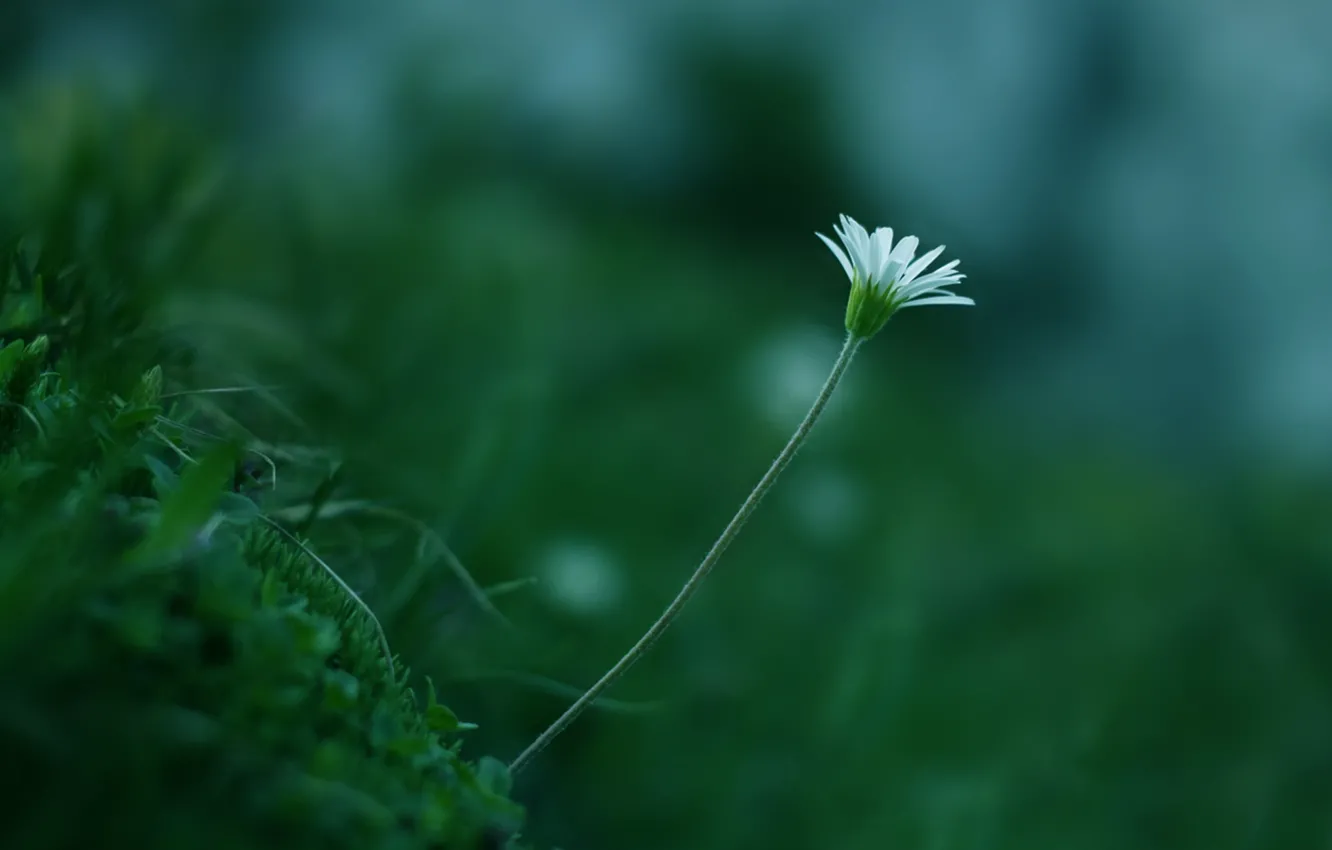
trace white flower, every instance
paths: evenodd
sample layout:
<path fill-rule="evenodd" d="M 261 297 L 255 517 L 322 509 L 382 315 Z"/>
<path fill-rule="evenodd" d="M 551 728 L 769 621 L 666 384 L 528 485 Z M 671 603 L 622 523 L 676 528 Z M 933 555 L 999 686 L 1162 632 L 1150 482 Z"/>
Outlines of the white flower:
<path fill-rule="evenodd" d="M 866 339 L 878 332 L 897 309 L 910 306 L 958 304 L 975 305 L 972 299 L 954 294 L 946 288 L 966 277 L 955 270 L 960 261 L 954 260 L 931 272 L 921 274 L 945 249 L 940 246 L 915 259 L 919 241 L 915 236 L 906 236 L 894 246 L 892 228 L 877 228 L 872 235 L 855 220 L 843 214 L 836 232 L 846 250 L 821 233 L 816 234 L 837 257 L 852 284 L 846 318 L 846 328 L 855 336 Z"/>

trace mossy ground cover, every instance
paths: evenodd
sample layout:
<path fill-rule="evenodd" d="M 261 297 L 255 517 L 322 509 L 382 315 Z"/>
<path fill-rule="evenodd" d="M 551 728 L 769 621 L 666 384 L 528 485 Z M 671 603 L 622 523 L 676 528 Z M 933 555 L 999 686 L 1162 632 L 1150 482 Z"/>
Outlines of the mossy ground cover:
<path fill-rule="evenodd" d="M 188 385 L 202 364 L 189 342 L 161 333 L 152 320 L 184 216 L 163 227 L 182 174 L 167 157 L 156 161 L 139 197 L 101 181 L 124 178 L 92 149 L 66 159 L 59 183 L 43 186 L 26 220 L 8 220 L 0 279 L 0 766 L 0 847 L 17 849 L 69 847 L 268 847 L 443 848 L 515 846 L 524 811 L 510 800 L 503 762 L 462 752 L 468 725 L 441 703 L 432 683 L 409 672 L 371 610 L 301 534 L 331 489 L 312 471 L 311 512 L 293 519 L 270 515 L 263 503 L 280 465 L 226 415 L 226 405 Z"/>

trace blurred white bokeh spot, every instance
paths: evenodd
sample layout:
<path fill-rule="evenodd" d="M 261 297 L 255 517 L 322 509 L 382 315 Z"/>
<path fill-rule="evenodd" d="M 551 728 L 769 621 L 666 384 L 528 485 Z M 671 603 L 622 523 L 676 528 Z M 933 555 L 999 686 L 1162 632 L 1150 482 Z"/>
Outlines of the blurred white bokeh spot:
<path fill-rule="evenodd" d="M 554 605 L 579 616 L 592 616 L 601 614 L 613 608 L 623 596 L 623 580 L 620 566 L 605 548 L 587 541 L 559 541 L 548 546 L 540 558 L 537 573 L 546 596 Z"/>
<path fill-rule="evenodd" d="M 809 410 L 837 358 L 842 342 L 840 326 L 835 329 L 815 326 L 801 326 L 787 329 L 765 340 L 755 352 L 745 376 L 746 390 L 761 417 L 777 428 L 788 430 L 795 427 Z M 823 417 L 824 423 L 836 416 L 852 389 L 852 382 L 848 379 L 838 388 Z M 835 261 L 830 263 L 836 272 Z"/>
<path fill-rule="evenodd" d="M 860 482 L 843 470 L 827 466 L 816 466 L 798 472 L 790 483 L 787 502 L 799 531 L 813 541 L 823 544 L 831 544 L 847 538 L 862 526 L 864 519 L 864 489 Z"/>

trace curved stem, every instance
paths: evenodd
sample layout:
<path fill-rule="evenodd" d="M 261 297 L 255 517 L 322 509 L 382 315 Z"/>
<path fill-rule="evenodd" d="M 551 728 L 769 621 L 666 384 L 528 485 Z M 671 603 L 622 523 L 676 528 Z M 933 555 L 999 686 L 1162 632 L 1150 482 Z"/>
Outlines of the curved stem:
<path fill-rule="evenodd" d="M 837 360 L 810 409 L 792 436 L 672 602 L 657 620 L 629 651 L 520 754 L 509 766 L 511 774 L 522 769 L 641 657 L 645 654 L 673 622 L 725 551 L 738 535 L 742 527 L 806 440 L 812 428 L 821 415 L 864 339 L 849 334 Z"/>

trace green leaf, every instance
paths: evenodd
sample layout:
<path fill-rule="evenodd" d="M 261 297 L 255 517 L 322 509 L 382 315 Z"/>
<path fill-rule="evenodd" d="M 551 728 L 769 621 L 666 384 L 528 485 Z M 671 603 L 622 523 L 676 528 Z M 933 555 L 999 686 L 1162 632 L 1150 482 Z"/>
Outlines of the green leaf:
<path fill-rule="evenodd" d="M 154 366 L 142 375 L 131 395 L 129 402 L 131 407 L 158 407 L 162 390 L 163 374 L 160 366 Z"/>
<path fill-rule="evenodd" d="M 42 365 L 50 351 L 50 339 L 48 335 L 44 334 L 40 334 L 27 345 L 23 354 L 23 359 L 34 367 Z"/>
<path fill-rule="evenodd" d="M 454 713 L 447 707 L 441 704 L 434 704 L 427 709 L 426 718 L 427 724 L 432 731 L 443 733 L 458 731 L 465 726 Z"/>
<path fill-rule="evenodd" d="M 224 492 L 219 501 L 218 510 L 225 514 L 229 521 L 242 523 L 249 522 L 260 515 L 259 507 L 253 500 L 241 494 L 232 492 Z"/>
<path fill-rule="evenodd" d="M 0 348 L 0 389 L 3 389 L 23 358 L 25 350 L 25 345 L 20 339 Z"/>
<path fill-rule="evenodd" d="M 433 731 L 440 733 L 465 731 L 479 728 L 476 724 L 461 721 L 448 707 L 438 702 L 435 688 L 431 679 L 427 676 L 428 694 L 428 703 L 425 717 L 428 727 Z"/>
<path fill-rule="evenodd" d="M 174 489 L 178 480 L 178 476 L 168 465 L 157 458 L 150 455 L 143 455 L 142 460 L 144 465 L 153 477 L 155 491 L 160 497 Z"/>
<path fill-rule="evenodd" d="M 494 794 L 504 797 L 509 796 L 512 788 L 512 778 L 508 766 L 502 761 L 490 756 L 483 756 L 477 764 L 477 777 L 482 786 Z"/>
<path fill-rule="evenodd" d="M 240 448 L 232 444 L 224 444 L 203 457 L 199 462 L 185 471 L 175 489 L 163 497 L 158 521 L 147 536 L 131 554 L 131 559 L 138 561 L 150 560 L 174 553 L 185 547 L 210 519 L 217 507 L 224 489 L 233 478 L 235 465 L 240 456 Z"/>
<path fill-rule="evenodd" d="M 460 781 L 465 787 L 477 790 L 485 801 L 490 815 L 491 826 L 512 834 L 520 827 L 525 815 L 524 807 L 487 787 L 487 781 L 505 782 L 497 773 L 497 767 L 487 767 L 485 758 L 475 769 L 465 762 L 460 762 L 454 766 Z M 482 776 L 482 772 L 491 772 L 488 780 Z M 509 772 L 501 763 L 505 776 Z"/>
<path fill-rule="evenodd" d="M 325 659 L 337 651 L 342 642 L 341 634 L 331 620 L 298 610 L 289 609 L 283 612 L 283 620 L 289 630 L 297 651 L 312 658 Z"/>
<path fill-rule="evenodd" d="M 428 752 L 430 748 L 430 741 L 422 736 L 404 735 L 388 742 L 387 747 L 389 751 L 408 758 L 420 756 Z"/>
<path fill-rule="evenodd" d="M 386 748 L 393 742 L 404 736 L 404 731 L 399 718 L 386 702 L 380 701 L 372 712 L 369 731 L 372 746 L 379 748 Z"/>
<path fill-rule="evenodd" d="M 341 670 L 330 670 L 325 673 L 324 703 L 327 708 L 340 711 L 355 707 L 359 698 L 360 684 L 358 679 L 345 671 Z"/>
<path fill-rule="evenodd" d="M 128 431 L 153 421 L 161 412 L 161 408 L 154 406 L 146 406 L 144 407 L 128 407 L 117 412 L 112 420 L 112 429 L 123 432 Z"/>
<path fill-rule="evenodd" d="M 260 598 L 262 607 L 269 608 L 276 606 L 282 589 L 276 570 L 270 569 L 265 572 L 261 585 Z"/>

